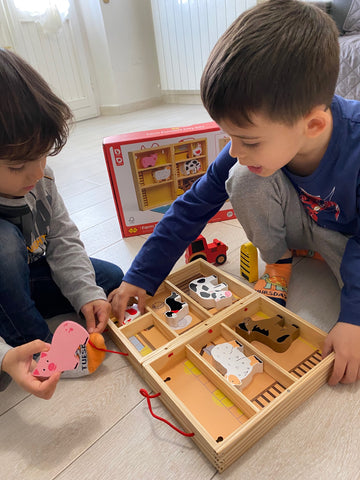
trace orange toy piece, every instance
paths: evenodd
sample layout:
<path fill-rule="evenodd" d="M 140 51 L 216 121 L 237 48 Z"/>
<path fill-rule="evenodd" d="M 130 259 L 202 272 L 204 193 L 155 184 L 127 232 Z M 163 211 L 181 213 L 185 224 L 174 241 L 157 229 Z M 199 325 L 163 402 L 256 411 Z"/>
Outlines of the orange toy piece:
<path fill-rule="evenodd" d="M 291 344 L 299 335 L 299 328 L 296 324 L 286 325 L 285 320 L 281 315 L 276 315 L 276 316 L 269 318 L 257 320 L 253 320 L 249 317 L 245 318 L 243 322 L 239 323 L 236 327 L 236 332 L 251 342 L 256 340 L 265 344 L 277 352 L 281 353 L 287 350 Z"/>
<path fill-rule="evenodd" d="M 106 352 L 98 349 L 106 349 L 105 342 L 103 336 L 99 333 L 91 333 L 89 337 L 91 342 L 96 348 L 95 348 L 88 342 L 86 346 L 87 352 L 88 370 L 91 374 L 98 368 L 105 358 Z"/>

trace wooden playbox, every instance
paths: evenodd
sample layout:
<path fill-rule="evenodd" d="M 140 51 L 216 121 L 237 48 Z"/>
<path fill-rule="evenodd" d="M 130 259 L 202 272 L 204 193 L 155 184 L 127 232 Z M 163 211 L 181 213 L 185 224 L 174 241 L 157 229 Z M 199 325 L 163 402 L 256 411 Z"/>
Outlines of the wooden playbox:
<path fill-rule="evenodd" d="M 148 299 L 146 313 L 126 325 L 118 327 L 114 319 L 109 321 L 110 336 L 122 351 L 128 353 L 128 358 L 131 363 L 181 425 L 185 432 L 193 433 L 192 439 L 220 473 L 236 460 L 274 425 L 297 407 L 327 381 L 334 359 L 333 353 L 322 360 L 321 350 L 326 333 L 248 287 L 238 280 L 203 260 L 196 260 L 170 275 L 163 283 L 154 296 Z M 231 302 L 222 308 L 206 307 L 189 290 L 189 284 L 215 275 L 217 283 L 225 283 L 232 294 Z M 174 328 L 169 326 L 165 313 L 168 309 L 166 298 L 179 294 L 182 302 L 188 303 L 190 318 L 185 326 L 180 323 Z M 239 382 L 240 374 L 245 369 L 250 374 Z"/>

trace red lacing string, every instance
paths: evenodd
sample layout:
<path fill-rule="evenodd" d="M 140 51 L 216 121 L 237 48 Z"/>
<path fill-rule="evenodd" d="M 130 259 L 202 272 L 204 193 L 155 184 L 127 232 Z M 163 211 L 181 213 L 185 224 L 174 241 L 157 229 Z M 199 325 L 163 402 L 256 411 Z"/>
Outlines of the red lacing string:
<path fill-rule="evenodd" d="M 161 393 L 156 393 L 158 394 L 151 395 L 144 389 L 140 389 L 140 394 L 146 398 L 147 400 L 149 410 L 151 414 L 154 418 L 159 420 L 165 423 L 179 433 L 187 437 L 193 437 L 195 433 L 187 433 L 182 431 L 165 419 L 156 415 L 153 411 L 151 405 L 151 400 L 149 399 L 155 398 L 161 395 Z"/>
<path fill-rule="evenodd" d="M 110 350 L 98 347 L 89 339 L 88 342 L 88 344 L 92 346 L 94 348 L 101 351 L 105 352 L 118 354 L 126 356 L 128 356 L 128 353 L 125 353 L 117 351 Z"/>

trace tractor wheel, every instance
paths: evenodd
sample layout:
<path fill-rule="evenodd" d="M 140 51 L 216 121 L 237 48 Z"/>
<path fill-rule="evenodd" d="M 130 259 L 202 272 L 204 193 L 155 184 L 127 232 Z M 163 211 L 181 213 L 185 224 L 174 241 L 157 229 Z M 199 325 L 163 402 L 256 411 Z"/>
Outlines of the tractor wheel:
<path fill-rule="evenodd" d="M 216 263 L 219 265 L 221 265 L 225 263 L 227 258 L 225 254 L 220 254 L 216 259 Z"/>
<path fill-rule="evenodd" d="M 195 261 L 195 260 L 200 258 L 201 259 L 205 260 L 205 261 L 207 260 L 205 255 L 200 254 L 198 255 L 193 256 L 190 260 L 190 262 Z"/>

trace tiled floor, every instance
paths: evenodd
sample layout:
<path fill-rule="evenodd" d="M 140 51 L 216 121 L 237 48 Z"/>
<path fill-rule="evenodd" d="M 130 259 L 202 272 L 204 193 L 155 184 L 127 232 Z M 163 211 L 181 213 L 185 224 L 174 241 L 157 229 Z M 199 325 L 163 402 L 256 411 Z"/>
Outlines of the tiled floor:
<path fill-rule="evenodd" d="M 0 429 L 2 437 L 0 444 L 1 479 L 8 480 L 81 480 L 117 480 L 214 479 L 220 476 L 191 440 L 182 437 L 167 426 L 151 418 L 139 389 L 146 386 L 125 358 L 109 354 L 101 368 L 91 376 L 75 380 L 61 380 L 53 398 L 47 402 L 26 394 L 13 384 L 1 395 L 0 414 Z M 330 479 L 360 480 L 359 434 L 360 430 L 360 398 L 358 385 L 330 387 L 325 385 L 297 410 L 278 424 L 224 473 L 221 478 L 241 480 Z M 118 224 L 102 152 L 101 142 L 103 137 L 119 133 L 192 124 L 210 120 L 201 106 L 181 105 L 166 105 L 117 117 L 101 117 L 76 124 L 66 148 L 58 157 L 48 160 L 55 172 L 58 185 L 72 217 L 80 228 L 83 241 L 89 254 L 118 264 L 126 271 L 146 237 L 122 239 Z M 328 331 L 336 321 L 339 308 L 339 289 L 327 266 L 313 259 L 295 260 L 288 303 L 288 308 L 323 329 Z M 234 220 L 206 226 L 205 233 L 206 238 L 218 237 L 229 246 L 228 260 L 222 269 L 239 277 L 239 247 L 246 239 L 241 226 Z M 174 420 L 157 399 L 153 405 L 156 414 Z M 181 258 L 177 265 L 184 264 Z M 108 347 L 113 347 L 107 338 Z"/>

